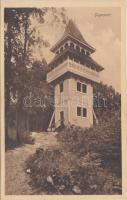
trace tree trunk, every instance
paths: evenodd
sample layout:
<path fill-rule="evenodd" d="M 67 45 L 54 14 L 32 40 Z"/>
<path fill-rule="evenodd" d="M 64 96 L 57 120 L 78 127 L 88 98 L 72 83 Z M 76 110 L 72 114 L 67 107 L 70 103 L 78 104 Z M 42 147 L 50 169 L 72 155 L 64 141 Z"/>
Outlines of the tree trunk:
<path fill-rule="evenodd" d="M 29 125 L 29 114 L 27 114 L 26 121 L 26 129 L 28 133 L 30 131 L 29 128 L 30 130 Z"/>
<path fill-rule="evenodd" d="M 20 143 L 21 143 L 24 136 L 23 135 L 28 128 L 29 128 L 27 122 L 28 124 L 27 120 L 26 115 L 23 108 L 24 104 L 23 106 L 23 95 L 24 97 L 23 87 L 20 92 L 20 96 L 18 104 L 17 120 L 17 142 Z M 26 65 L 26 59 L 27 43 L 27 36 L 28 32 L 27 34 L 28 28 L 28 16 L 27 13 L 25 18 L 24 33 L 24 45 L 22 59 L 22 67 L 24 68 L 26 67 L 25 63 Z"/>
<path fill-rule="evenodd" d="M 25 19 L 24 33 L 24 45 L 23 58 L 22 57 L 23 61 L 24 65 L 25 65 L 26 57 L 27 47 L 28 33 L 28 19 L 29 15 L 27 13 Z M 25 67 L 26 66 L 24 66 L 24 67 Z"/>
<path fill-rule="evenodd" d="M 23 110 L 22 108 L 21 110 L 19 109 L 17 113 L 17 144 L 20 144 L 25 141 L 26 131 L 27 130 L 26 127 L 26 115 Z"/>
<path fill-rule="evenodd" d="M 12 23 L 8 22 L 7 27 L 8 38 L 8 42 L 7 55 L 5 59 L 5 142 L 7 145 L 9 141 L 8 130 L 9 113 L 10 101 L 10 79 L 11 63 L 12 52 L 11 41 L 11 24 Z"/>

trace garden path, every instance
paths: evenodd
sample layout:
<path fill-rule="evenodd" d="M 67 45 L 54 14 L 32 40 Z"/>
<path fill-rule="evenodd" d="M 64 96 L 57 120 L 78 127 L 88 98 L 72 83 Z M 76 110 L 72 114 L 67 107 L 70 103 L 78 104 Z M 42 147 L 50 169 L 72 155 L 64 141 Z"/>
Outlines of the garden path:
<path fill-rule="evenodd" d="M 42 147 L 45 149 L 50 147 L 51 148 L 57 145 L 57 141 L 56 136 L 55 138 L 56 133 L 50 133 L 45 132 L 41 133 L 33 133 L 34 136 L 36 141 L 35 144 L 31 145 L 32 144 L 26 144 L 20 147 L 16 148 L 15 149 L 6 151 L 5 156 L 5 191 L 6 195 L 27 195 L 36 194 L 36 191 L 33 191 L 29 184 L 30 178 L 25 171 L 25 162 L 28 158 L 31 155 L 35 152 L 37 148 L 41 146 Z"/>

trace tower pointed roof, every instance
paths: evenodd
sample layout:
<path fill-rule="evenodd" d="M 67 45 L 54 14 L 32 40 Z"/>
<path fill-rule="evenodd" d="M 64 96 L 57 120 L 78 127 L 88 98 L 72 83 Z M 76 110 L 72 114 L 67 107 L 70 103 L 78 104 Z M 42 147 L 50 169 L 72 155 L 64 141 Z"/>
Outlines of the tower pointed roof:
<path fill-rule="evenodd" d="M 76 25 L 73 21 L 73 20 L 70 19 L 65 29 L 63 36 L 61 38 L 51 50 L 53 51 L 54 50 L 57 48 L 58 44 L 60 44 L 65 38 L 70 37 L 76 40 L 82 44 L 86 46 L 92 51 L 90 52 L 94 52 L 95 51 L 95 47 L 94 49 L 90 44 L 88 44 L 82 35 L 80 31 Z"/>
<path fill-rule="evenodd" d="M 70 19 L 65 29 L 64 35 L 62 36 L 65 36 L 69 34 L 70 35 L 82 42 L 84 42 L 82 43 L 86 42 L 83 37 L 81 33 L 74 22 L 71 20 Z"/>

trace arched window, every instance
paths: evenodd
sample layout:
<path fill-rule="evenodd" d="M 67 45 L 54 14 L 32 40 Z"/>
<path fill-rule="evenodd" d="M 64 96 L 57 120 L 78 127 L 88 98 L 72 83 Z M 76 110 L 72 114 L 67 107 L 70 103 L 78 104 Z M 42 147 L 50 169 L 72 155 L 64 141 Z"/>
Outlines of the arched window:
<path fill-rule="evenodd" d="M 71 46 L 69 47 L 74 49 L 74 45 L 71 41 L 70 45 Z"/>
<path fill-rule="evenodd" d="M 69 48 L 67 47 L 69 46 L 67 42 L 65 45 L 65 48 Z"/>
<path fill-rule="evenodd" d="M 76 50 L 80 52 L 80 50 L 79 46 L 76 46 Z"/>
<path fill-rule="evenodd" d="M 61 47 L 60 50 L 61 53 L 63 51 L 63 47 Z"/>
<path fill-rule="evenodd" d="M 85 53 L 84 49 L 81 49 L 81 53 L 84 54 L 85 54 Z"/>
<path fill-rule="evenodd" d="M 86 51 L 86 55 L 88 55 L 89 57 L 90 53 L 89 51 L 88 51 Z"/>

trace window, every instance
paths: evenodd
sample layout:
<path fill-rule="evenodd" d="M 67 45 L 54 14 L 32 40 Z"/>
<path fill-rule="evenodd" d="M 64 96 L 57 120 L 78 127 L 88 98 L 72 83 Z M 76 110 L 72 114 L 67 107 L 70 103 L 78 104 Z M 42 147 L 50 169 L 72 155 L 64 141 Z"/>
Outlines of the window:
<path fill-rule="evenodd" d="M 79 82 L 77 82 L 77 91 L 84 93 L 87 93 L 87 85 L 85 84 L 83 84 Z"/>
<path fill-rule="evenodd" d="M 63 83 L 64 82 L 60 83 L 60 93 L 63 92 Z"/>
<path fill-rule="evenodd" d="M 81 116 L 81 107 L 77 107 L 77 116 Z"/>
<path fill-rule="evenodd" d="M 80 51 L 80 50 L 79 46 L 76 46 L 76 50 L 79 51 Z"/>
<path fill-rule="evenodd" d="M 68 48 L 68 43 L 66 43 L 65 46 L 65 48 Z"/>
<path fill-rule="evenodd" d="M 60 119 L 61 125 L 64 125 L 64 111 L 61 111 L 60 114 Z"/>
<path fill-rule="evenodd" d="M 60 53 L 61 52 L 64 50 L 62 46 L 60 49 Z"/>
<path fill-rule="evenodd" d="M 78 107 L 77 108 L 77 116 L 86 117 L 87 117 L 87 109 L 86 108 Z"/>
<path fill-rule="evenodd" d="M 74 44 L 72 43 L 70 43 L 70 47 L 74 49 Z"/>
<path fill-rule="evenodd" d="M 85 93 L 87 92 L 87 85 L 83 84 L 82 85 L 82 92 Z"/>
<path fill-rule="evenodd" d="M 87 115 L 87 109 L 85 108 L 83 108 L 83 117 L 86 117 Z"/>
<path fill-rule="evenodd" d="M 85 53 L 84 49 L 81 49 L 81 53 L 84 54 L 85 54 Z"/>
<path fill-rule="evenodd" d="M 77 82 L 77 91 L 80 91 L 81 93 L 81 83 L 79 82 Z"/>
<path fill-rule="evenodd" d="M 86 51 L 86 55 L 88 55 L 89 57 L 90 53 L 89 51 L 88 51 Z"/>

